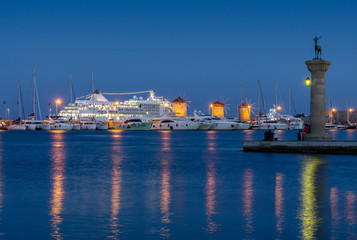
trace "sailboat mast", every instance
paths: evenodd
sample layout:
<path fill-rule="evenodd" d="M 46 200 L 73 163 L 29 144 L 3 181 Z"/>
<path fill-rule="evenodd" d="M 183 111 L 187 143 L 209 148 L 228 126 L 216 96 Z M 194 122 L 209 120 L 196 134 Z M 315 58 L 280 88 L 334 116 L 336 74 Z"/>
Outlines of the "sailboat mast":
<path fill-rule="evenodd" d="M 93 72 L 91 72 L 91 79 L 92 89 L 92 93 L 94 93 L 94 83 L 93 76 Z"/>
<path fill-rule="evenodd" d="M 291 101 L 290 88 L 289 89 L 289 115 L 291 115 Z"/>
<path fill-rule="evenodd" d="M 93 72 L 91 72 L 91 76 L 92 88 L 92 103 L 93 117 L 94 119 L 94 111 L 95 113 L 94 108 L 94 83 L 93 76 Z"/>
<path fill-rule="evenodd" d="M 73 96 L 72 82 L 71 77 L 71 73 L 69 73 L 70 87 L 70 101 L 71 105 L 73 102 L 72 98 L 73 100 L 73 98 L 72 94 Z"/>
<path fill-rule="evenodd" d="M 258 80 L 258 102 L 257 107 L 258 105 L 257 109 L 257 113 L 259 118 L 259 112 L 260 108 L 259 110 L 260 98 L 260 80 Z"/>
<path fill-rule="evenodd" d="M 277 81 L 275 81 L 275 108 L 277 108 L 277 101 L 278 103 L 277 96 Z"/>
<path fill-rule="evenodd" d="M 349 123 L 349 107 L 348 96 L 346 96 L 346 105 L 347 119 L 347 123 Z"/>
<path fill-rule="evenodd" d="M 19 116 L 21 120 L 21 92 L 20 88 L 21 90 L 20 85 L 20 73 L 18 76 L 18 94 L 19 100 L 18 98 L 19 112 Z"/>
<path fill-rule="evenodd" d="M 36 93 L 35 78 L 35 65 L 33 65 L 33 115 L 34 113 L 33 118 L 34 121 L 36 118 Z"/>

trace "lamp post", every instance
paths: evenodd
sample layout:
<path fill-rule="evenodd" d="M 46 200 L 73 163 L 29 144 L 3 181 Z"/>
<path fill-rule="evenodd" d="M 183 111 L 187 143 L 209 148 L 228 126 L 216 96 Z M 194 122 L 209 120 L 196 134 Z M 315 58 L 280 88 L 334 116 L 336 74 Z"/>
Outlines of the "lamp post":
<path fill-rule="evenodd" d="M 56 117 L 57 119 L 58 111 L 58 105 L 61 104 L 61 100 L 59 99 L 57 99 L 56 102 Z"/>
<path fill-rule="evenodd" d="M 307 86 L 309 86 L 310 88 L 311 84 L 311 80 L 308 76 L 305 80 L 306 87 Z"/>
<path fill-rule="evenodd" d="M 7 110 L 8 120 L 10 120 L 10 109 L 8 107 Z"/>

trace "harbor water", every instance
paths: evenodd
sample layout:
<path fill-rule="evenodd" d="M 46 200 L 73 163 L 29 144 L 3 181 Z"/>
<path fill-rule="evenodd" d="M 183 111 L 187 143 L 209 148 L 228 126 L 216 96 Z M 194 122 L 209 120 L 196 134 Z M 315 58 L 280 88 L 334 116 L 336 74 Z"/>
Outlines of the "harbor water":
<path fill-rule="evenodd" d="M 243 140 L 262 140 L 264 131 L 138 131 L 107 131 L 0 131 L 0 239 L 238 239 L 357 239 L 357 157 L 349 155 L 319 155 L 247 153 L 242 151 Z M 357 140 L 357 130 L 330 130 L 336 140 Z M 297 131 L 280 131 L 279 139 L 296 140 Z"/>

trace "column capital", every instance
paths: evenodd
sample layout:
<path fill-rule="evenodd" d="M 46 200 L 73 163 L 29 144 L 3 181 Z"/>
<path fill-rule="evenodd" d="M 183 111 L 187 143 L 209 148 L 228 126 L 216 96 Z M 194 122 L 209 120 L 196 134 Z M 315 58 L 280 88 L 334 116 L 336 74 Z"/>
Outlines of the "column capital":
<path fill-rule="evenodd" d="M 326 72 L 328 69 L 331 63 L 332 62 L 320 59 L 316 59 L 312 60 L 309 60 L 305 61 L 306 66 L 307 64 L 308 69 L 310 72 L 321 71 Z"/>

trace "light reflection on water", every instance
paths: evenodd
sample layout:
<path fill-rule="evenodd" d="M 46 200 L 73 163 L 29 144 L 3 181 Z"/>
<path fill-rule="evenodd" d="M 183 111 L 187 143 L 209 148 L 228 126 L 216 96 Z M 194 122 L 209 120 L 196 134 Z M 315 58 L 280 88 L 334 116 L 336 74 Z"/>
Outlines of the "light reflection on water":
<path fill-rule="evenodd" d="M 284 211 L 284 202 L 283 189 L 283 185 L 284 175 L 280 173 L 276 173 L 275 193 L 275 210 L 276 222 L 276 226 L 277 236 L 280 238 L 283 231 Z"/>
<path fill-rule="evenodd" d="M 52 140 L 51 155 L 52 166 L 51 171 L 51 179 L 52 185 L 51 189 L 50 210 L 51 221 L 52 229 L 51 236 L 55 239 L 63 239 L 62 235 L 60 231 L 60 225 L 63 219 L 62 220 L 61 214 L 63 210 L 63 202 L 65 194 L 64 187 L 64 179 L 65 157 L 66 159 L 64 148 L 64 133 L 60 131 L 56 131 L 51 133 Z"/>
<path fill-rule="evenodd" d="M 331 239 L 338 239 L 337 231 L 337 227 L 339 223 L 340 216 L 339 215 L 338 209 L 339 209 L 338 203 L 339 199 L 338 194 L 338 190 L 336 187 L 332 187 L 330 190 L 330 200 L 331 218 Z"/>
<path fill-rule="evenodd" d="M 301 224 L 300 226 L 301 236 L 302 239 L 316 239 L 321 238 L 322 230 L 322 219 L 323 221 L 322 211 L 324 184 L 324 177 L 323 173 L 326 161 L 323 157 L 317 156 L 306 156 L 304 160 L 303 165 L 301 176 L 301 184 L 302 186 L 300 196 L 300 207 L 299 216 Z"/>
<path fill-rule="evenodd" d="M 245 229 L 246 237 L 249 238 L 249 237 L 254 231 L 253 222 L 254 216 L 253 209 L 254 199 L 253 178 L 253 170 L 250 168 L 246 169 L 245 169 L 244 173 L 243 192 L 243 216 L 245 220 Z"/>
<path fill-rule="evenodd" d="M 119 217 L 118 217 L 120 209 L 121 203 L 121 196 L 122 174 L 122 161 L 123 159 L 121 146 L 121 142 L 118 143 L 121 137 L 121 132 L 114 131 L 112 135 L 113 141 L 111 153 L 112 162 L 111 183 L 111 214 L 110 223 L 111 235 L 108 237 L 114 239 L 119 239 L 120 229 Z"/>
<path fill-rule="evenodd" d="M 216 159 L 215 152 L 215 146 L 216 132 L 214 131 L 207 132 L 208 148 L 206 159 L 206 184 L 205 189 L 206 197 L 206 201 L 205 205 L 206 209 L 206 231 L 210 234 L 218 230 L 218 224 L 214 221 L 214 217 L 216 213 L 216 174 L 215 163 Z"/>
<path fill-rule="evenodd" d="M 233 132 L 176 132 L 170 131 L 137 133 L 128 131 L 84 132 L 43 131 L 19 133 L 9 131 L 0 133 L 0 230 L 9 239 L 90 239 L 210 239 L 303 239 L 356 239 L 357 198 L 355 184 L 357 167 L 354 156 L 287 155 L 277 154 L 245 153 L 241 151 L 242 140 L 247 136 L 241 131 Z M 30 231 L 42 232 L 42 238 L 29 237 L 29 230 L 17 234 L 19 226 L 11 227 L 16 218 L 28 210 L 30 205 L 38 215 Z M 260 138 L 262 134 L 253 131 L 247 138 Z M 96 197 L 84 202 L 77 194 Z M 295 137 L 296 133 L 285 131 L 284 138 Z M 24 204 L 24 190 L 29 204 Z M 348 131 L 342 131 L 338 134 L 349 135 Z M 85 210 L 75 210 L 85 204 Z M 25 158 L 28 154 L 37 158 Z M 88 184 L 96 184 L 89 189 Z M 75 184 L 76 179 L 82 184 Z M 15 235 L 20 237 L 10 238 Z"/>
<path fill-rule="evenodd" d="M 356 196 L 354 192 L 352 191 L 347 191 L 346 194 L 345 214 L 345 220 L 349 228 L 347 231 L 347 239 L 357 239 L 356 226 L 357 217 L 356 214 L 356 205 L 355 207 L 356 201 Z"/>
<path fill-rule="evenodd" d="M 170 214 L 171 194 L 171 184 L 170 186 L 171 171 L 170 167 L 172 159 L 171 152 L 171 137 L 172 131 L 160 131 L 161 138 L 162 142 L 162 147 L 161 149 L 162 153 L 160 162 L 161 164 L 161 170 L 160 193 L 160 205 L 161 219 L 162 225 L 160 229 L 160 236 L 165 239 L 170 238 L 171 234 L 170 224 L 171 222 L 170 218 L 171 212 Z"/>

